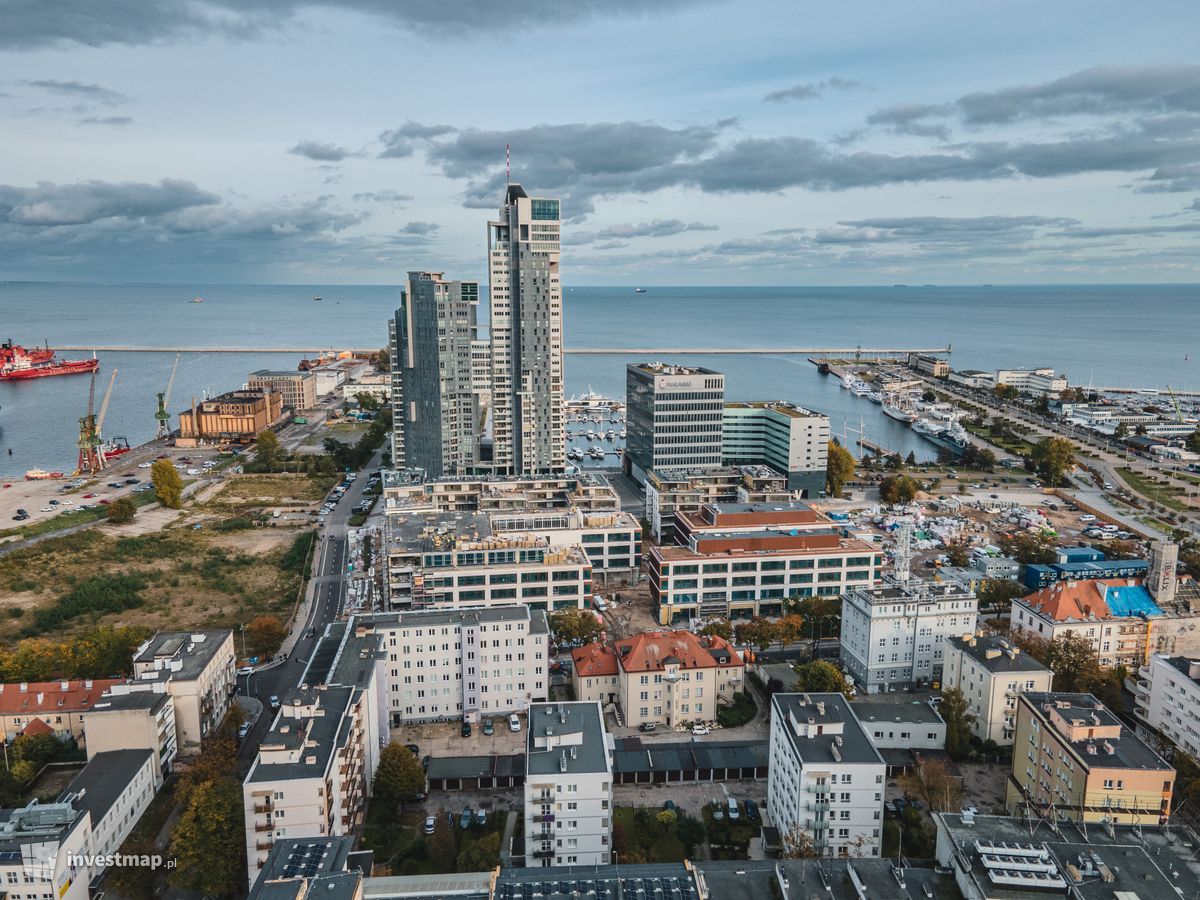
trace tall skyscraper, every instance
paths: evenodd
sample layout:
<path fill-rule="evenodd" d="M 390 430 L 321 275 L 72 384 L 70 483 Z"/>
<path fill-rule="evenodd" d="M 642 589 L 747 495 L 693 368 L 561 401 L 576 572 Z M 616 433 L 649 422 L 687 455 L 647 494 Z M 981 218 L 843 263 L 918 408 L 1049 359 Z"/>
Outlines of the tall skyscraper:
<path fill-rule="evenodd" d="M 699 469 L 719 467 L 722 462 L 722 430 L 725 387 L 723 374 L 702 367 L 645 363 L 627 365 L 627 426 L 628 436 L 624 459 L 626 472 L 640 482 L 644 482 L 648 471 L 658 469 L 684 467 Z"/>
<path fill-rule="evenodd" d="M 424 469 L 428 477 L 465 474 L 478 468 L 480 403 L 472 378 L 472 347 L 477 335 L 478 282 L 445 281 L 441 272 L 409 272 L 400 306 L 388 327 L 392 367 L 393 465 Z"/>
<path fill-rule="evenodd" d="M 558 199 L 530 198 L 519 184 L 509 184 L 498 220 L 488 222 L 492 396 L 492 470 L 499 475 L 561 473 L 565 468 L 562 303 L 559 266 L 560 254 L 560 205 Z"/>

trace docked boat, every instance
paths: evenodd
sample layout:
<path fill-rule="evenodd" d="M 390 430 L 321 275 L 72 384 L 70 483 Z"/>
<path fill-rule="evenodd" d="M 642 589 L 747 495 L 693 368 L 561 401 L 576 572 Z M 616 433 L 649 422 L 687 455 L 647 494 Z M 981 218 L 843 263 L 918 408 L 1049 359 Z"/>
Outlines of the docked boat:
<path fill-rule="evenodd" d="M 914 411 L 895 404 L 891 402 L 886 401 L 882 403 L 882 412 L 892 418 L 904 422 L 912 422 L 916 415 Z"/>
<path fill-rule="evenodd" d="M 70 374 L 89 373 L 95 371 L 99 365 L 98 359 L 72 360 L 57 359 L 49 348 L 42 350 L 28 351 L 23 347 L 9 340 L 0 345 L 0 380 L 17 380 Z"/>
<path fill-rule="evenodd" d="M 32 481 L 39 480 L 46 480 L 60 478 L 64 477 L 64 473 L 60 471 L 51 472 L 40 468 L 36 468 L 26 471 L 24 476 L 26 480 Z"/>
<path fill-rule="evenodd" d="M 620 439 L 625 439 L 627 436 L 627 431 L 623 429 L 619 434 Z"/>
<path fill-rule="evenodd" d="M 875 391 L 871 391 L 867 396 L 870 401 L 876 403 L 883 403 L 883 396 L 881 392 Z"/>
<path fill-rule="evenodd" d="M 320 296 L 315 296 L 311 299 L 315 302 L 321 302 L 323 298 Z"/>
<path fill-rule="evenodd" d="M 103 455 L 106 460 L 110 460 L 130 452 L 132 448 L 126 438 L 120 437 L 114 439 L 106 444 L 102 451 Z"/>
<path fill-rule="evenodd" d="M 931 438 L 946 430 L 945 426 L 925 418 L 917 418 L 912 423 L 912 428 L 914 432 L 923 436 Z"/>

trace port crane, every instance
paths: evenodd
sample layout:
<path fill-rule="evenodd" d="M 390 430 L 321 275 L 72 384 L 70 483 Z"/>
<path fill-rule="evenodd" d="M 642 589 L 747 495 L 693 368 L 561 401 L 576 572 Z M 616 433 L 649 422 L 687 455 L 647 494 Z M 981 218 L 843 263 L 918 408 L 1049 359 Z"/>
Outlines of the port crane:
<path fill-rule="evenodd" d="M 96 475 L 107 465 L 102 446 L 102 428 L 109 404 L 118 370 L 114 369 L 102 400 L 99 412 L 94 414 L 96 379 L 96 372 L 93 370 L 89 391 L 87 415 L 80 419 L 80 433 L 78 441 L 79 454 L 77 475 Z"/>
<path fill-rule="evenodd" d="M 168 410 L 180 356 L 177 352 L 165 391 L 157 394 L 158 406 L 155 415 L 157 422 L 156 439 L 166 438 L 170 433 L 170 414 Z"/>
<path fill-rule="evenodd" d="M 1167 385 L 1167 390 L 1171 398 L 1178 421 L 1181 423 L 1185 421 L 1177 398 L 1173 390 L 1170 385 Z"/>

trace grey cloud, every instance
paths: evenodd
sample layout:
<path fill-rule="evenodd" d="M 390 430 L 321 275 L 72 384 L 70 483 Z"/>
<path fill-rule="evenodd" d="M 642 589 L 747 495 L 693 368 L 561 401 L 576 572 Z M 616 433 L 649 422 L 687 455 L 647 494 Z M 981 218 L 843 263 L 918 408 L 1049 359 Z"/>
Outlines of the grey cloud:
<path fill-rule="evenodd" d="M 400 232 L 409 235 L 430 235 L 439 230 L 440 224 L 418 221 L 413 221 L 408 223 L 400 229 Z"/>
<path fill-rule="evenodd" d="M 890 107 L 876 112 L 868 116 L 867 121 L 868 125 L 881 126 L 895 133 L 946 139 L 950 135 L 947 125 L 928 121 L 932 118 L 945 116 L 951 108 L 944 105 L 910 104 Z"/>
<path fill-rule="evenodd" d="M 338 145 L 311 140 L 305 140 L 297 143 L 286 152 L 290 154 L 302 156 L 311 160 L 323 162 L 339 162 L 354 154 L 351 151 Z"/>
<path fill-rule="evenodd" d="M 216 204 L 221 199 L 216 195 L 202 190 L 190 181 L 165 179 L 156 184 L 127 182 L 119 183 L 93 181 L 71 184 L 40 183 L 31 188 L 0 185 L 0 221 L 26 226 L 54 226 L 86 224 L 106 219 L 134 220 L 159 217 L 172 212 Z"/>
<path fill-rule="evenodd" d="M 610 226 L 595 232 L 568 232 L 567 243 L 577 245 L 593 243 L 599 241 L 611 240 L 624 242 L 628 239 L 638 237 L 663 237 L 688 232 L 718 230 L 718 226 L 697 222 L 687 222 L 677 219 L 657 219 L 652 221 L 638 224 L 621 224 Z"/>
<path fill-rule="evenodd" d="M 826 90 L 852 90 L 863 86 L 860 82 L 838 76 L 834 76 L 822 81 L 810 83 L 800 83 L 787 88 L 771 92 L 763 97 L 764 102 L 782 103 L 799 100 L 820 99 Z"/>
<path fill-rule="evenodd" d="M 54 93 L 70 96 L 80 97 L 100 102 L 113 103 L 126 99 L 121 93 L 94 83 L 85 83 L 78 81 L 65 81 L 54 79 L 26 80 L 27 85 Z M 1 44 L 4 38 L 0 38 Z"/>
<path fill-rule="evenodd" d="M 401 127 L 382 132 L 379 139 L 384 146 L 382 151 L 377 155 L 381 158 L 404 158 L 412 156 L 416 148 L 434 139 L 455 133 L 457 129 L 449 125 L 428 125 L 407 120 Z"/>
<path fill-rule="evenodd" d="M 1168 165 L 1157 168 L 1152 173 L 1137 184 L 1135 191 L 1142 193 L 1161 193 L 1200 190 L 1200 162 L 1190 164 Z"/>
<path fill-rule="evenodd" d="M 106 117 L 88 117 L 80 120 L 80 124 L 87 125 L 113 126 L 118 127 L 127 126 L 133 124 L 133 117 L 125 116 L 108 116 Z"/>
<path fill-rule="evenodd" d="M 196 0 L 190 3 L 147 3 L 142 0 L 107 0 L 99 5 L 91 0 L 6 0 L 4 7 L 5 28 L 0 31 L 0 48 L 20 49 L 75 43 L 99 46 L 110 44 L 158 44 L 186 40 L 199 40 L 214 34 L 241 39 L 253 39 L 278 32 L 292 25 L 300 14 L 317 7 L 367 15 L 401 28 L 440 35 L 518 30 L 569 24 L 603 16 L 640 14 L 646 15 L 695 4 L 696 0 L 662 0 L 652 5 L 640 0 L 574 0 L 568 4 L 550 0 L 514 0 L 503 7 L 502 14 L 483 14 L 475 0 L 410 0 L 401 4 L 388 0 Z"/>
<path fill-rule="evenodd" d="M 402 204 L 414 200 L 413 195 L 407 194 L 392 190 L 383 190 L 372 192 L 361 192 L 353 194 L 351 199 L 357 202 L 369 202 Z"/>

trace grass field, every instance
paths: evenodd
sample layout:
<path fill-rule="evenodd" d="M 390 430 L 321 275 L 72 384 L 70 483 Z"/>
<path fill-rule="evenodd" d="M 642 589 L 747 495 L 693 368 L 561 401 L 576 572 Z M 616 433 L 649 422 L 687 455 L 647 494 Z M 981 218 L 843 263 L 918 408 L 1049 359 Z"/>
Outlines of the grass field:
<path fill-rule="evenodd" d="M 1175 511 L 1185 511 L 1191 508 L 1177 498 L 1183 495 L 1182 489 L 1166 484 L 1158 483 L 1147 477 L 1129 468 L 1120 468 L 1119 471 L 1123 480 L 1127 483 L 1132 490 L 1146 498 Z"/>
<path fill-rule="evenodd" d="M 307 506 L 320 502 L 338 480 L 336 475 L 312 477 L 296 474 L 232 475 L 227 484 L 213 497 L 206 501 L 205 507 L 212 509 L 224 507 L 232 509 L 245 509 L 257 507 L 294 505 Z"/>

